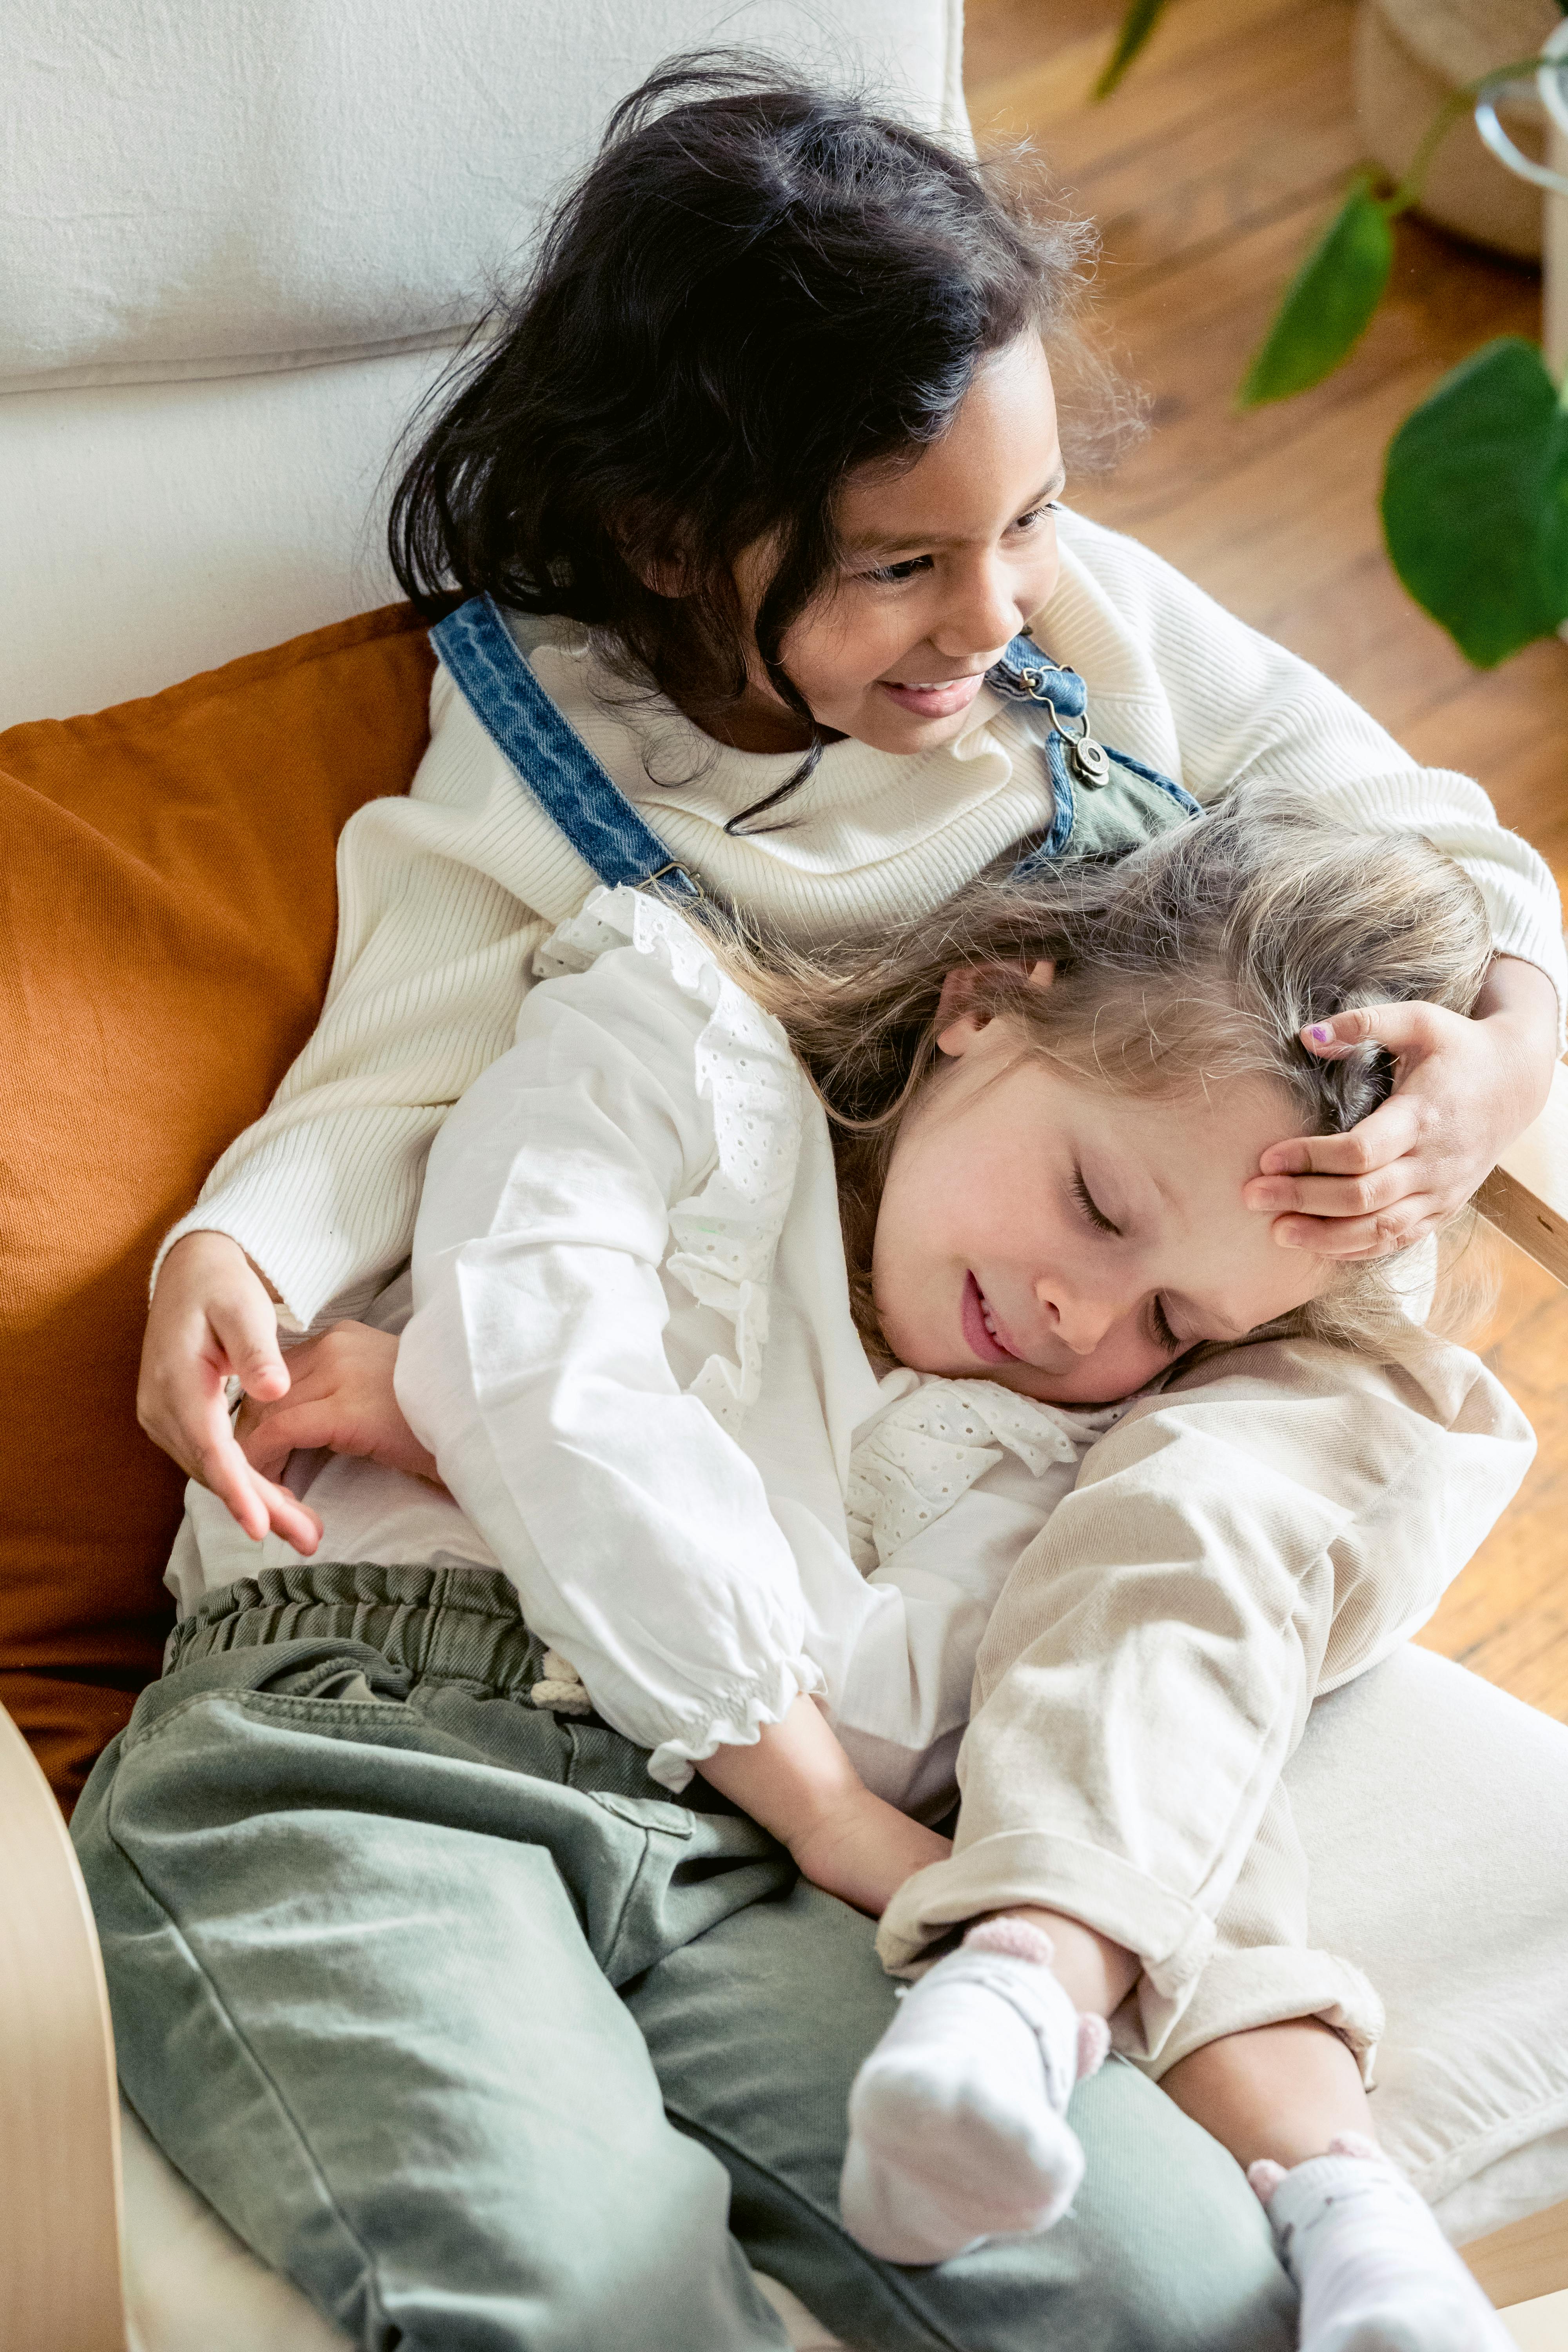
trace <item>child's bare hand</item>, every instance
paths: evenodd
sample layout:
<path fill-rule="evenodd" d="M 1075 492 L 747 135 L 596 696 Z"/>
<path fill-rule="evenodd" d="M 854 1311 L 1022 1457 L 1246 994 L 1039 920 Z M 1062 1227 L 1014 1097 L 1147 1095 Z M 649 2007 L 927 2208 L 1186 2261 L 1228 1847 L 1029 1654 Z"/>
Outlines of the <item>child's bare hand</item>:
<path fill-rule="evenodd" d="M 393 1386 L 398 1343 L 395 1335 L 348 1320 L 289 1350 L 288 1393 L 278 1400 L 245 1402 L 236 1429 L 249 1465 L 265 1478 L 276 1478 L 292 1451 L 321 1448 L 368 1459 L 440 1485 L 436 1458 L 415 1438 L 397 1403 Z"/>
<path fill-rule="evenodd" d="M 1543 973 L 1517 959 L 1500 959 L 1476 1017 L 1464 1017 L 1428 1003 L 1396 1003 L 1350 1012 L 1301 1033 L 1312 1052 L 1336 1056 L 1368 1040 L 1383 1045 L 1397 1063 L 1394 1090 L 1387 1101 L 1345 1135 L 1291 1139 L 1268 1150 L 1243 1195 L 1248 1208 L 1275 1217 L 1274 1236 L 1281 1244 L 1339 1258 L 1373 1258 L 1405 1248 L 1436 1230 L 1470 1197 L 1545 1101 L 1556 1056 L 1556 993 Z"/>
<path fill-rule="evenodd" d="M 160 1268 L 144 1339 L 137 1398 L 138 1417 L 145 1433 L 193 1478 L 216 1495 L 247 1535 L 259 1541 L 271 1528 L 303 1553 L 315 1550 L 321 1523 L 295 1497 L 258 1473 L 241 1451 L 231 1426 L 225 1383 L 233 1377 L 253 1399 L 277 1399 L 287 1393 L 290 1379 L 279 1347 L 274 1303 L 238 1244 L 223 1233 L 197 1232 L 181 1238 Z"/>

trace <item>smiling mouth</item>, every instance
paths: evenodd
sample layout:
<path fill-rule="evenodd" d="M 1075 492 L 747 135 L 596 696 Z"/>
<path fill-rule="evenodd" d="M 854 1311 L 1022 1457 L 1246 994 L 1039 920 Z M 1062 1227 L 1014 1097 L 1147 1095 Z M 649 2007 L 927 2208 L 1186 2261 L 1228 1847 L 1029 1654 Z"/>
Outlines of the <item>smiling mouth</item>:
<path fill-rule="evenodd" d="M 964 1339 L 972 1352 L 985 1363 L 1017 1362 L 1022 1360 L 999 1335 L 994 1312 L 971 1271 L 966 1276 L 961 1305 L 961 1318 Z"/>
<path fill-rule="evenodd" d="M 963 674 L 947 679 L 927 682 L 884 680 L 877 681 L 881 691 L 910 714 L 929 719 L 951 718 L 970 707 L 983 687 L 984 671 Z"/>

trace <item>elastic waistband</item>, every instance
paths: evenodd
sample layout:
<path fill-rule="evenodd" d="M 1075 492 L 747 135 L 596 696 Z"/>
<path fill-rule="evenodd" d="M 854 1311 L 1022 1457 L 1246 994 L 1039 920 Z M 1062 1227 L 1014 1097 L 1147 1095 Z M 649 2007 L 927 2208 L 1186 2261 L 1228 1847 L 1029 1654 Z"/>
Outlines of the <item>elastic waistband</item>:
<path fill-rule="evenodd" d="M 168 1638 L 163 1664 L 165 1678 L 217 1653 L 301 1639 L 353 1641 L 372 1646 L 413 1678 L 468 1682 L 523 1701 L 543 1675 L 544 1647 L 525 1625 L 515 1589 L 500 1571 L 471 1568 L 303 1561 L 283 1569 L 268 1569 L 208 1593 L 190 1614 L 177 1621 Z"/>

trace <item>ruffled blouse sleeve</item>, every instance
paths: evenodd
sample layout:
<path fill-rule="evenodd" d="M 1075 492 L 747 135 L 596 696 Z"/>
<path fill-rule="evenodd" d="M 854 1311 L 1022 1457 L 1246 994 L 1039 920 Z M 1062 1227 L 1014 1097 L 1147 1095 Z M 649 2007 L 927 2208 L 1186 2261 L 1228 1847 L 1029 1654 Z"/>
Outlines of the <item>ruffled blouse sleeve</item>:
<path fill-rule="evenodd" d="M 754 1465 L 734 1438 L 757 1390 L 773 1262 L 799 1160 L 803 1084 L 781 1031 L 723 975 L 697 933 L 658 901 L 602 891 L 550 941 L 541 961 L 549 977 L 524 999 L 515 1046 L 479 1078 L 448 1118 L 432 1150 L 414 1248 L 415 1312 L 400 1347 L 396 1392 L 411 1425 L 436 1454 L 447 1485 L 516 1583 L 531 1627 L 574 1665 L 605 1719 L 653 1753 L 649 1771 L 673 1790 L 720 1745 L 746 1744 L 823 1678 L 805 1652 L 805 1613 L 796 1564 Z M 713 1309 L 714 1350 L 683 1388 L 668 1357 L 668 1279 Z"/>

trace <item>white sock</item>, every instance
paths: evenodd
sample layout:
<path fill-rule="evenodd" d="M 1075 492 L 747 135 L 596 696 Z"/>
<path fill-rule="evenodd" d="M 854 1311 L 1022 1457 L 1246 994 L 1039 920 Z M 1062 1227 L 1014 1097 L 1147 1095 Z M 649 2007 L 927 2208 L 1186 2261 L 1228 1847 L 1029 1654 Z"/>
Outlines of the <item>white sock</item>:
<path fill-rule="evenodd" d="M 856 2078 L 849 2100 L 850 2136 L 841 2179 L 841 2213 L 849 2234 L 881 2260 L 925 2265 L 946 2260 L 993 2236 L 1044 2231 L 1062 2216 L 1081 2178 L 1085 2159 L 1064 2116 L 1074 2084 L 1100 2064 L 1110 2040 L 1103 2020 L 1080 2016 L 1051 1969 L 1051 1938 L 1027 1923 L 998 1919 L 971 1930 L 963 1947 L 936 1964 L 901 2000 L 898 2014 Z"/>
<path fill-rule="evenodd" d="M 1440 2231 L 1429 2208 L 1371 2141 L 1359 2134 L 1331 2140 L 1329 2154 L 1286 2169 L 1269 2162 L 1253 2164 L 1247 2177 L 1267 2208 L 1282 2259 L 1301 2292 L 1301 2352 L 1513 2352 L 1512 2339 L 1484 2294 Z"/>

